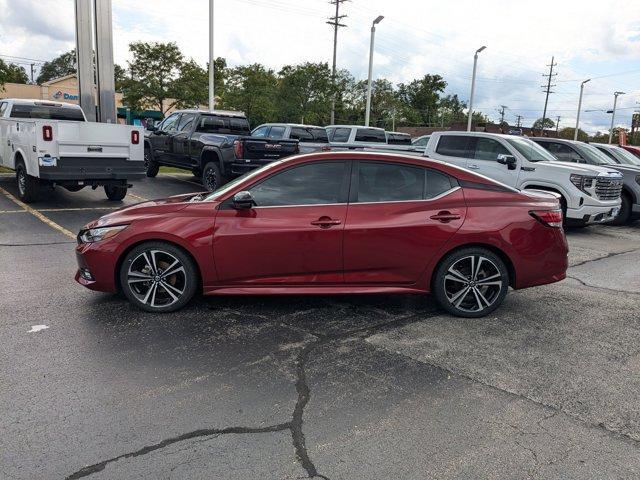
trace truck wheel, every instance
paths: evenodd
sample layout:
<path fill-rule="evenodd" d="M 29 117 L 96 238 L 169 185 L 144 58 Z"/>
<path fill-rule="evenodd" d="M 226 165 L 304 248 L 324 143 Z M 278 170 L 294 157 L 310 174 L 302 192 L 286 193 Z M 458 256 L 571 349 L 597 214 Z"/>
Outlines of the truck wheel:
<path fill-rule="evenodd" d="M 124 199 L 127 193 L 127 186 L 108 185 L 104 186 L 105 193 L 108 199 L 112 201 L 120 201 Z"/>
<path fill-rule="evenodd" d="M 227 178 L 223 177 L 218 166 L 216 162 L 210 162 L 205 165 L 202 174 L 202 183 L 205 188 L 209 191 L 214 191 L 227 182 Z"/>
<path fill-rule="evenodd" d="M 145 146 L 144 151 L 144 164 L 146 171 L 146 176 L 152 178 L 158 175 L 159 169 L 159 165 L 154 161 L 152 152 L 149 147 Z"/>
<path fill-rule="evenodd" d="M 611 221 L 610 220 L 609 224 L 614 225 L 623 225 L 629 222 L 631 215 L 631 200 L 625 191 L 621 197 L 621 206 L 619 214 Z"/>
<path fill-rule="evenodd" d="M 21 200 L 26 203 L 30 203 L 38 201 L 41 195 L 42 191 L 40 182 L 38 178 L 28 175 L 26 169 L 22 163 L 17 165 L 16 171 L 16 175 L 18 190 L 18 195 Z"/>

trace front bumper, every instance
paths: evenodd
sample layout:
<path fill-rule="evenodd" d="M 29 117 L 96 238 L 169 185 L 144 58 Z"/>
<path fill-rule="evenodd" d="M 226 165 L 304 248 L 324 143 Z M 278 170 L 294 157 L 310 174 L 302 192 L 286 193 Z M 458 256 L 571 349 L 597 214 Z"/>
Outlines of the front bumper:
<path fill-rule="evenodd" d="M 39 178 L 52 181 L 83 181 L 88 182 L 106 180 L 119 180 L 140 179 L 145 176 L 145 169 L 143 161 L 133 161 L 122 158 L 94 158 L 72 157 L 63 157 L 56 159 L 55 165 L 47 166 L 39 165 Z"/>
<path fill-rule="evenodd" d="M 571 224 L 572 223 L 585 225 L 603 223 L 613 220 L 618 213 L 620 208 L 620 201 L 619 203 L 606 206 L 596 206 L 584 205 L 578 208 L 568 208 L 566 215 L 567 223 Z"/>
<path fill-rule="evenodd" d="M 98 242 L 91 244 L 81 244 L 77 245 L 75 250 L 78 269 L 75 275 L 75 280 L 80 284 L 92 290 L 106 292 L 117 293 L 117 288 L 115 276 L 116 268 L 114 259 L 117 258 L 116 253 L 107 243 Z M 87 271 L 91 277 L 86 276 Z"/>

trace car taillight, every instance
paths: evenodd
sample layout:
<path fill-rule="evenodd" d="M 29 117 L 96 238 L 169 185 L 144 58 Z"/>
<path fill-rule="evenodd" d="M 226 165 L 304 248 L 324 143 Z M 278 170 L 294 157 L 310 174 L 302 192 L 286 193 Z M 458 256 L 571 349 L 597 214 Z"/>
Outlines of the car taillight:
<path fill-rule="evenodd" d="M 234 153 L 236 158 L 241 159 L 243 156 L 243 143 L 239 140 L 235 140 L 233 146 L 234 144 Z"/>
<path fill-rule="evenodd" d="M 52 126 L 46 125 L 42 127 L 42 136 L 44 141 L 52 141 L 53 139 L 53 133 Z"/>
<path fill-rule="evenodd" d="M 561 228 L 563 221 L 563 213 L 561 209 L 554 210 L 539 210 L 529 211 L 530 215 L 544 225 L 555 228 Z"/>
<path fill-rule="evenodd" d="M 131 143 L 135 145 L 139 144 L 140 138 L 140 136 L 139 131 L 135 130 L 132 130 L 131 133 Z"/>

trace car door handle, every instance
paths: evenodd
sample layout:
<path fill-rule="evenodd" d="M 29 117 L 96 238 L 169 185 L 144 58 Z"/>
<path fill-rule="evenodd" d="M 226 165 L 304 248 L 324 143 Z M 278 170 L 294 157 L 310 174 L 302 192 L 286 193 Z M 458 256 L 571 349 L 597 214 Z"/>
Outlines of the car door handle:
<path fill-rule="evenodd" d="M 468 167 L 470 169 L 479 169 L 479 166 L 475 164 L 469 164 Z"/>
<path fill-rule="evenodd" d="M 448 211 L 442 211 L 430 217 L 432 220 L 436 220 L 443 223 L 447 223 L 453 220 L 457 220 L 461 218 L 462 217 L 458 214 L 452 213 Z"/>
<path fill-rule="evenodd" d="M 322 228 L 329 228 L 333 226 L 341 224 L 340 220 L 331 219 L 330 217 L 321 217 L 317 220 L 313 221 L 310 221 L 311 225 L 318 226 Z"/>

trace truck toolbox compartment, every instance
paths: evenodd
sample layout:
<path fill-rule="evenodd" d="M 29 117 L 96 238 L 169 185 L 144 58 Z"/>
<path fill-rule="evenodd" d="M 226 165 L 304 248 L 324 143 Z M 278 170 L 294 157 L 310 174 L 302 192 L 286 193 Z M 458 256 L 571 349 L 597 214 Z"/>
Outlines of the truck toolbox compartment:
<path fill-rule="evenodd" d="M 76 180 L 99 179 L 129 179 L 142 178 L 145 174 L 144 162 L 140 161 L 131 161 L 125 158 L 103 157 L 99 158 L 91 157 L 61 157 L 57 159 L 57 165 L 49 167 L 40 167 L 40 178 L 48 180 Z"/>

